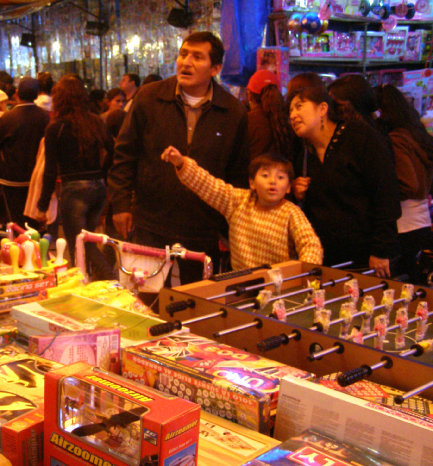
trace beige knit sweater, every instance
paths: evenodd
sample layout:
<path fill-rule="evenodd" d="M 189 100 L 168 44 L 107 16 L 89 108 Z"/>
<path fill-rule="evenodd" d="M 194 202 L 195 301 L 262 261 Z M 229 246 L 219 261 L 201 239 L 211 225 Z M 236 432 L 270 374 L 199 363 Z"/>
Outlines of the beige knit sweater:
<path fill-rule="evenodd" d="M 323 253 L 320 241 L 301 209 L 287 200 L 283 200 L 278 206 L 267 209 L 260 207 L 257 202 L 256 195 L 249 190 L 236 188 L 220 179 L 213 177 L 210 173 L 198 166 L 194 160 L 185 156 L 182 168 L 176 172 L 182 183 L 199 196 L 202 200 L 226 217 L 229 227 L 229 243 L 233 270 L 238 270 L 266 264 L 273 264 L 294 259 L 316 264 L 322 264 Z"/>

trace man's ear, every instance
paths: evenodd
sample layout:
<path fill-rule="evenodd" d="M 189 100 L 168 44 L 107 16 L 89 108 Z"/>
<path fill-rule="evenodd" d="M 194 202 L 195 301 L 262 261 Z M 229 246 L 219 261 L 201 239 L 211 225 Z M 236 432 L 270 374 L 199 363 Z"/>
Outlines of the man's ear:
<path fill-rule="evenodd" d="M 212 65 L 211 69 L 211 73 L 212 77 L 214 77 L 218 75 L 222 68 L 222 64 L 215 64 L 217 65 Z"/>

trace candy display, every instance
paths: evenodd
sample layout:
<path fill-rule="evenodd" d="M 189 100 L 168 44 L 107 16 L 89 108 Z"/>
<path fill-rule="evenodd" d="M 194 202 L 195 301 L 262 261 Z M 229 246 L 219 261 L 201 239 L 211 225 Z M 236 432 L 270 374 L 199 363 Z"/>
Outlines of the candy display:
<path fill-rule="evenodd" d="M 121 377 L 83 363 L 76 363 L 51 372 L 47 375 L 45 385 L 45 397 L 53 401 L 45 406 L 45 427 L 44 444 L 46 465 L 61 462 L 65 464 L 83 465 L 87 464 L 148 465 L 160 466 L 167 465 L 178 465 L 193 466 L 197 464 L 197 453 L 200 422 L 200 409 L 198 405 L 131 382 Z"/>

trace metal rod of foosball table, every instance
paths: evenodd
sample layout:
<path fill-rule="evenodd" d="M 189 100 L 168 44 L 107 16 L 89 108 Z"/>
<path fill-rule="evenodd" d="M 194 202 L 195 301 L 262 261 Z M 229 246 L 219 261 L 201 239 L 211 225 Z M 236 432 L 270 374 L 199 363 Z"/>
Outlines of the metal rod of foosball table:
<path fill-rule="evenodd" d="M 174 330 L 180 330 L 183 326 L 188 324 L 200 322 L 206 320 L 217 317 L 227 317 L 227 310 L 223 308 L 221 310 L 216 312 L 182 321 L 176 320 L 172 322 L 166 322 L 159 324 L 157 324 L 149 328 L 149 333 L 153 336 L 157 336 L 165 334 L 170 332 Z"/>
<path fill-rule="evenodd" d="M 260 328 L 264 325 L 260 319 L 255 319 L 254 321 L 247 324 L 239 325 L 240 326 L 230 328 L 225 330 L 221 330 L 213 333 L 213 337 L 216 338 L 233 333 L 251 328 L 256 327 L 256 328 Z"/>
<path fill-rule="evenodd" d="M 402 404 L 405 400 L 426 390 L 432 387 L 433 387 L 433 381 L 431 381 L 412 390 L 405 393 L 405 394 L 401 395 L 397 395 L 394 397 L 394 401 L 398 404 Z"/>
<path fill-rule="evenodd" d="M 344 352 L 344 345 L 338 342 L 331 347 L 314 353 L 311 353 L 308 357 L 309 360 L 312 361 L 319 359 L 327 355 L 335 353 L 340 354 Z"/>
<path fill-rule="evenodd" d="M 212 300 L 230 296 L 242 294 L 246 292 L 264 288 L 268 286 L 276 285 L 274 281 L 270 281 L 270 282 L 247 286 L 242 286 L 240 283 L 239 286 L 233 285 L 237 288 L 220 294 L 212 296 L 207 298 L 208 300 Z M 319 268 L 315 268 L 307 272 L 300 274 L 283 278 L 282 282 L 298 279 L 306 277 L 313 275 L 317 275 L 321 272 Z"/>

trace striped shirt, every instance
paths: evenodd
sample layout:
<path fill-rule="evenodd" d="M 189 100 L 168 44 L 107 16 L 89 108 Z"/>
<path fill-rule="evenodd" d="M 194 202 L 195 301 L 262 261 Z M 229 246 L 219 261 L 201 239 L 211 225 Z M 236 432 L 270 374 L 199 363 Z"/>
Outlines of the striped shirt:
<path fill-rule="evenodd" d="M 236 270 L 258 266 L 266 263 L 273 264 L 293 259 L 297 259 L 314 264 L 322 264 L 323 253 L 320 241 L 301 209 L 292 203 L 284 199 L 275 207 L 266 209 L 258 205 L 255 194 L 248 190 L 236 188 L 220 179 L 213 177 L 210 173 L 198 166 L 194 160 L 185 156 L 182 168 L 177 173 L 180 181 L 200 197 L 206 203 L 225 216 L 229 225 L 229 242 L 232 267 Z"/>

